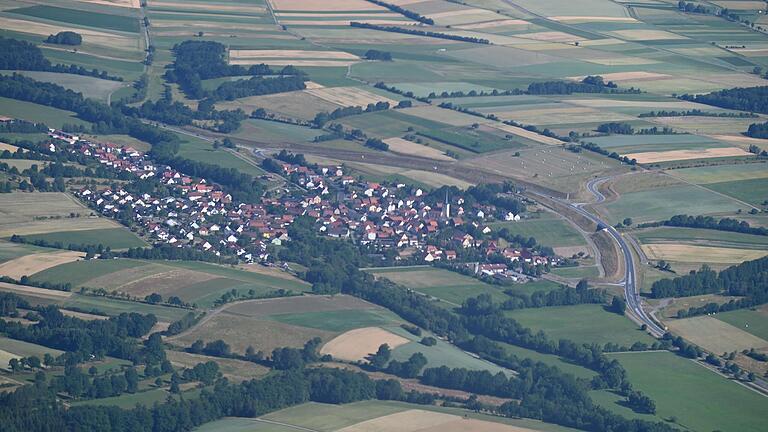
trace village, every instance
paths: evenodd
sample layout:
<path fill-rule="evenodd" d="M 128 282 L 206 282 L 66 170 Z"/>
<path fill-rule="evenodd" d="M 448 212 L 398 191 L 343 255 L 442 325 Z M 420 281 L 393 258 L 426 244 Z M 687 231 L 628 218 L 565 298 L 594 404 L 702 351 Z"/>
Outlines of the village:
<path fill-rule="evenodd" d="M 531 269 L 540 269 L 560 262 L 556 256 L 548 257 L 524 247 L 500 247 L 500 239 L 494 239 L 490 222 L 499 220 L 512 222 L 521 220 L 520 214 L 504 213 L 491 204 L 467 203 L 464 197 L 454 196 L 430 204 L 427 191 L 400 183 L 387 184 L 364 181 L 347 174 L 342 166 L 312 167 L 277 161 L 282 175 L 291 179 L 302 193 L 298 195 L 286 193 L 268 194 L 256 203 L 239 202 L 218 185 L 154 163 L 147 155 L 130 147 L 84 139 L 58 130 L 51 130 L 49 135 L 53 140 L 49 147 L 50 152 L 71 152 L 92 158 L 112 170 L 129 172 L 139 180 L 156 179 L 167 187 L 167 196 L 136 192 L 127 184 L 116 189 L 84 187 L 74 194 L 104 216 L 123 220 L 127 217 L 150 240 L 156 243 L 190 248 L 220 256 L 233 256 L 243 262 L 273 262 L 273 249 L 290 240 L 288 228 L 299 215 L 316 219 L 318 233 L 332 238 L 349 239 L 376 252 L 394 254 L 394 260 L 415 264 L 449 263 L 478 277 L 524 282 Z M 467 232 L 481 233 L 482 240 Z M 449 230 L 450 236 L 438 236 L 445 230 Z"/>

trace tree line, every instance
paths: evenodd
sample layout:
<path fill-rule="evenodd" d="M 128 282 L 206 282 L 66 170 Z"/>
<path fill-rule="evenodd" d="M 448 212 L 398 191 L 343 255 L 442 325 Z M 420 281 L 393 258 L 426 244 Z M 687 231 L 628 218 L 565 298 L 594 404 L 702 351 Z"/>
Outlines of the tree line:
<path fill-rule="evenodd" d="M 52 34 L 47 37 L 45 43 L 66 45 L 74 46 L 81 45 L 82 41 L 82 36 L 78 33 L 71 31 L 61 31 L 54 35 Z"/>
<path fill-rule="evenodd" d="M 768 139 L 768 121 L 763 123 L 754 123 L 749 126 L 745 134 L 746 135 L 753 138 Z M 760 153 L 765 153 L 764 151 Z"/>
<path fill-rule="evenodd" d="M 357 22 L 350 22 L 350 26 L 360 28 L 399 33 L 428 37 L 459 41 L 480 44 L 491 44 L 488 39 L 456 35 L 431 31 L 405 28 L 394 26 L 388 26 Z"/>
<path fill-rule="evenodd" d="M 646 113 L 642 113 L 637 116 L 640 118 L 655 117 L 680 117 L 687 116 L 708 117 L 731 118 L 758 118 L 759 116 L 753 113 L 741 112 L 709 112 L 698 109 L 690 109 L 692 110 L 680 111 L 674 111 L 676 110 L 668 111 L 667 110 L 651 111 Z"/>
<path fill-rule="evenodd" d="M 692 216 L 683 214 L 681 215 L 676 215 L 665 221 L 647 223 L 638 225 L 639 228 L 666 226 L 707 229 L 756 235 L 768 235 L 768 228 L 762 227 L 752 227 L 748 222 L 731 218 L 725 218 L 717 219 L 711 216 Z"/>
<path fill-rule="evenodd" d="M 401 7 L 397 5 L 385 2 L 378 0 L 366 0 L 372 3 L 383 7 L 400 14 L 415 21 L 417 21 L 427 25 L 434 25 L 434 21 L 430 18 L 424 16 L 418 13 Z"/>
<path fill-rule="evenodd" d="M 758 86 L 743 88 L 739 87 L 730 89 L 726 89 L 706 94 L 694 95 L 684 94 L 679 98 L 690 101 L 725 108 L 758 113 L 768 114 L 768 86 Z"/>

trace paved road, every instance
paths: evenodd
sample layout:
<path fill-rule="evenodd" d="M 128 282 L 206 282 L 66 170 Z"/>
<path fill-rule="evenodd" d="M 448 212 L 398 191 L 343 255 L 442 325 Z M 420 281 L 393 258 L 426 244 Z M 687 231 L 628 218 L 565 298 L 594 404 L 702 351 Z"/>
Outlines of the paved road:
<path fill-rule="evenodd" d="M 623 255 L 625 266 L 625 274 L 622 283 L 627 304 L 628 312 L 641 323 L 646 325 L 650 333 L 656 337 L 661 337 L 666 331 L 649 316 L 642 307 L 641 299 L 636 281 L 636 274 L 634 258 L 630 247 L 621 234 L 608 223 L 583 208 L 583 204 L 574 204 L 556 197 L 548 196 L 548 198 L 573 208 L 576 212 L 597 224 L 599 228 L 605 230 L 617 243 Z M 605 196 L 598 189 L 600 184 L 608 180 L 608 177 L 591 179 L 587 184 L 587 188 L 595 197 L 595 203 L 601 203 L 605 201 Z"/>

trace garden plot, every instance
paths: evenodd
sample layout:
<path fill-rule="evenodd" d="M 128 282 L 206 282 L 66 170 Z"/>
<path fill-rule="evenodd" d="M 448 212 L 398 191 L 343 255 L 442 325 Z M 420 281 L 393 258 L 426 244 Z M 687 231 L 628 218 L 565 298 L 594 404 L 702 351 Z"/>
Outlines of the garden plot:
<path fill-rule="evenodd" d="M 397 101 L 384 96 L 379 95 L 358 87 L 334 87 L 332 88 L 320 88 L 303 90 L 304 92 L 311 95 L 331 103 L 345 107 L 354 106 L 366 107 L 368 104 L 382 102 L 386 102 L 395 107 L 398 103 Z"/>
<path fill-rule="evenodd" d="M 320 353 L 324 355 L 329 354 L 335 359 L 339 359 L 349 361 L 363 361 L 370 354 L 375 353 L 381 344 L 387 344 L 392 350 L 411 341 L 381 328 L 375 327 L 369 327 L 351 330 L 336 337 L 321 347 Z"/>

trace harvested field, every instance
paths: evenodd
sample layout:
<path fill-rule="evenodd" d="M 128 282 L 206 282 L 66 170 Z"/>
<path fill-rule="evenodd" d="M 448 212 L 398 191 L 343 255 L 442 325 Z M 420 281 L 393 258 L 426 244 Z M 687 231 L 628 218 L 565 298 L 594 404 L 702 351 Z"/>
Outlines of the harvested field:
<path fill-rule="evenodd" d="M 77 1 L 88 3 L 96 4 L 100 5 L 121 7 L 130 8 L 140 8 L 140 0 L 79 0 Z"/>
<path fill-rule="evenodd" d="M 581 41 L 586 40 L 578 36 L 562 32 L 556 31 L 548 31 L 546 32 L 536 32 L 532 33 L 516 34 L 515 37 L 540 41 L 555 42 L 566 42 Z"/>
<path fill-rule="evenodd" d="M 556 21 L 571 23 L 580 23 L 603 22 L 620 22 L 631 23 L 638 22 L 637 20 L 631 17 L 621 17 L 599 16 L 549 16 L 548 19 Z"/>
<path fill-rule="evenodd" d="M 438 160 L 451 161 L 454 159 L 444 154 L 444 152 L 438 149 L 406 140 L 402 138 L 395 137 L 382 140 L 389 146 L 389 150 L 393 152 L 398 153 Z"/>
<path fill-rule="evenodd" d="M 666 31 L 660 30 L 636 29 L 631 30 L 618 30 L 610 32 L 616 36 L 631 41 L 646 41 L 665 40 L 688 39 L 684 36 Z"/>
<path fill-rule="evenodd" d="M 745 331 L 711 316 L 700 316 L 691 318 L 670 320 L 665 322 L 674 333 L 693 343 L 702 347 L 707 350 L 716 354 L 753 348 L 758 349 L 768 348 L 768 342 Z"/>
<path fill-rule="evenodd" d="M 280 59 L 284 60 L 303 59 L 346 60 L 360 60 L 359 57 L 353 54 L 341 51 L 315 51 L 293 50 L 236 50 L 234 49 L 229 51 L 230 60 L 257 59 L 255 60 L 266 59 Z"/>
<path fill-rule="evenodd" d="M 754 260 L 762 257 L 768 255 L 768 250 L 754 250 L 680 244 L 668 243 L 656 243 L 652 244 L 645 244 L 641 246 L 643 250 L 650 259 L 657 260 L 663 260 L 680 262 L 701 263 L 735 264 L 750 260 Z"/>
<path fill-rule="evenodd" d="M 223 109 L 242 109 L 246 112 L 251 112 L 259 108 L 263 108 L 269 111 L 291 117 L 307 120 L 311 120 L 319 112 L 330 112 L 339 107 L 338 105 L 311 94 L 308 92 L 326 90 L 328 89 L 315 89 L 317 90 L 298 91 L 262 96 L 253 96 L 216 104 Z"/>
<path fill-rule="evenodd" d="M 622 81 L 639 81 L 663 79 L 671 77 L 670 75 L 659 73 L 643 71 L 636 71 L 632 72 L 620 72 L 600 74 L 607 81 L 621 82 Z M 573 77 L 569 77 L 569 79 L 580 80 L 584 79 L 587 76 L 577 76 Z"/>
<path fill-rule="evenodd" d="M 18 280 L 23 276 L 30 276 L 47 269 L 63 264 L 79 260 L 84 257 L 85 253 L 74 251 L 63 251 L 50 253 L 26 255 L 0 264 L 0 275 L 7 276 Z"/>
<path fill-rule="evenodd" d="M 168 271 L 168 267 L 164 265 L 151 263 L 152 264 L 137 263 L 136 267 L 131 267 L 104 274 L 88 280 L 87 282 L 89 286 L 103 288 L 109 291 L 116 290 L 121 290 L 124 285 L 135 284 L 154 275 Z"/>
<path fill-rule="evenodd" d="M 228 63 L 232 65 L 246 65 L 259 64 L 263 63 L 269 65 L 290 65 L 298 67 L 343 67 L 350 66 L 358 61 L 338 60 L 298 60 L 276 59 L 248 59 L 246 60 L 232 60 Z"/>
<path fill-rule="evenodd" d="M 0 291 L 11 292 L 21 295 L 26 294 L 37 297 L 54 300 L 61 300 L 69 298 L 72 296 L 72 292 L 61 291 L 49 289 L 38 288 L 29 286 L 13 284 L 2 282 L 0 282 Z"/>
<path fill-rule="evenodd" d="M 538 133 L 526 130 L 526 129 L 501 123 L 494 122 L 487 125 L 489 127 L 537 142 L 549 145 L 559 145 L 564 144 L 564 142 L 556 138 L 549 137 Z"/>
<path fill-rule="evenodd" d="M 69 231 L 86 230 L 104 228 L 113 228 L 118 225 L 109 219 L 98 217 L 83 217 L 69 218 L 71 214 L 89 215 L 91 211 L 67 194 L 56 192 L 35 192 L 33 193 L 13 193 L 0 195 L 0 237 L 9 237 L 15 234 L 24 235 L 45 233 L 65 230 Z"/>
<path fill-rule="evenodd" d="M 35 21 L 9 18 L 4 16 L 0 18 L 0 28 L 5 30 L 44 36 L 57 33 L 61 31 L 71 31 L 76 32 L 82 35 L 84 43 L 93 43 L 98 45 L 109 46 L 119 49 L 138 49 L 140 43 L 138 38 L 125 36 L 121 34 L 112 33 L 68 26 L 60 24 L 53 25 Z"/>
<path fill-rule="evenodd" d="M 655 163 L 669 161 L 702 159 L 728 157 L 747 156 L 752 154 L 740 148 L 734 147 L 725 147 L 723 148 L 717 148 L 690 150 L 679 150 L 655 152 L 632 153 L 623 155 L 630 159 L 634 159 L 639 163 Z"/>
<path fill-rule="evenodd" d="M 165 298 L 175 295 L 184 298 L 188 296 L 183 295 L 186 288 L 198 283 L 209 281 L 217 277 L 211 274 L 193 271 L 179 269 L 152 275 L 130 283 L 120 286 L 118 290 L 140 298 L 153 293 L 161 294 Z"/>
<path fill-rule="evenodd" d="M 308 2 L 305 0 L 268 0 L 275 11 L 298 11 L 325 12 L 358 11 L 379 11 L 388 12 L 387 9 L 364 0 L 328 0 L 313 2 Z"/>
<path fill-rule="evenodd" d="M 620 107 L 639 108 L 651 108 L 656 110 L 667 109 L 674 110 L 703 109 L 703 105 L 685 101 L 659 101 L 655 100 L 645 101 L 626 100 L 607 98 L 591 98 L 587 99 L 566 99 L 561 102 L 593 108 L 616 108 Z"/>
<path fill-rule="evenodd" d="M 20 148 L 13 145 L 2 142 L 0 142 L 0 152 L 6 151 L 7 150 L 13 153 L 14 153 Z M 22 150 L 25 151 L 27 150 Z"/>
<path fill-rule="evenodd" d="M 453 27 L 466 30 L 473 30 L 493 28 L 497 27 L 506 26 L 526 26 L 530 24 L 526 21 L 518 19 L 502 19 L 498 20 L 482 22 L 466 24 L 451 26 Z"/>
<path fill-rule="evenodd" d="M 395 106 L 398 102 L 392 99 L 373 93 L 361 88 L 353 87 L 335 87 L 333 88 L 307 89 L 304 92 L 331 103 L 343 106 L 360 106 L 364 107 L 371 103 L 384 102 L 388 102 L 391 106 Z"/>
<path fill-rule="evenodd" d="M 443 174 L 430 171 L 414 170 L 407 170 L 400 173 L 402 175 L 431 187 L 437 188 L 446 185 L 456 186 L 461 189 L 466 189 L 474 184 Z"/>
<path fill-rule="evenodd" d="M 458 432 L 466 431 L 483 432 L 533 432 L 533 429 L 514 426 L 482 420 L 466 418 L 456 415 L 416 409 L 387 415 L 362 422 L 339 430 L 338 432 Z"/>
<path fill-rule="evenodd" d="M 322 354 L 330 354 L 333 358 L 350 361 L 363 361 L 367 355 L 376 352 L 380 345 L 387 344 L 392 350 L 411 341 L 407 339 L 392 333 L 384 329 L 376 327 L 369 327 L 351 330 L 336 337 L 324 345 L 319 352 Z"/>

